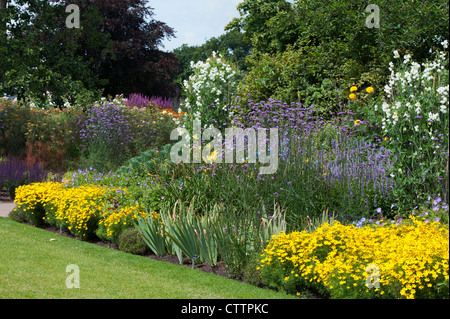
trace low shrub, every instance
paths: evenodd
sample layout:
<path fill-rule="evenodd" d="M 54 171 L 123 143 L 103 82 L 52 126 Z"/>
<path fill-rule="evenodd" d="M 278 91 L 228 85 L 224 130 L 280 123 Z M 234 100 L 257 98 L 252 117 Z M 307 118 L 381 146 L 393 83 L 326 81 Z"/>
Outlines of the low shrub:
<path fill-rule="evenodd" d="M 10 219 L 20 223 L 23 223 L 27 221 L 27 217 L 26 212 L 19 208 L 15 208 L 15 209 L 11 211 L 8 215 L 8 219 L 9 217 Z"/>
<path fill-rule="evenodd" d="M 62 183 L 46 182 L 42 183 L 36 183 L 29 185 L 25 185 L 17 188 L 17 195 L 15 201 L 21 209 L 27 212 L 26 215 L 28 220 L 36 226 L 41 226 L 45 223 L 67 230 L 75 236 L 84 239 L 92 238 L 97 227 L 102 209 L 106 188 L 95 186 L 84 186 L 76 188 L 64 188 Z"/>
<path fill-rule="evenodd" d="M 32 110 L 28 107 L 21 107 L 11 100 L 7 99 L 0 99 L 0 155 L 7 154 L 15 156 L 22 154 L 25 150 L 26 139 L 25 134 L 27 130 L 28 124 L 33 118 Z"/>
<path fill-rule="evenodd" d="M 43 110 L 30 107 L 27 105 L 18 105 L 8 100 L 2 100 L 0 107 L 0 155 L 5 154 L 16 157 L 25 158 L 30 161 L 40 162 L 47 169 L 58 170 L 66 166 L 79 156 L 79 149 L 77 144 L 72 141 L 73 133 L 76 130 L 72 120 L 80 115 L 80 110 L 75 109 L 59 110 Z"/>
<path fill-rule="evenodd" d="M 171 168 L 173 164 L 170 158 L 171 144 L 167 144 L 162 146 L 160 150 L 151 149 L 147 151 L 143 152 L 138 156 L 131 158 L 127 163 L 127 164 L 119 168 L 117 171 L 118 174 L 123 174 L 131 172 L 144 176 L 150 175 L 153 176 L 159 175 L 160 176 L 164 176 L 171 171 Z"/>
<path fill-rule="evenodd" d="M 118 244 L 118 238 L 123 230 L 132 226 L 137 214 L 146 216 L 143 208 L 137 203 L 133 204 L 129 203 L 128 193 L 126 189 L 96 185 L 87 185 L 67 188 L 66 183 L 44 182 L 18 187 L 15 202 L 19 205 L 16 209 L 24 216 L 26 220 L 37 226 L 48 224 L 67 231 L 79 238 L 85 240 L 91 239 L 96 235 L 103 240 Z"/>
<path fill-rule="evenodd" d="M 247 283 L 251 285 L 262 287 L 263 285 L 261 273 L 258 269 L 259 263 L 259 256 L 261 252 L 255 252 L 248 257 L 248 260 L 242 272 L 242 279 Z"/>
<path fill-rule="evenodd" d="M 118 238 L 118 248 L 122 251 L 133 254 L 142 255 L 147 251 L 147 246 L 142 238 L 142 235 L 134 228 L 127 228 L 122 232 Z"/>

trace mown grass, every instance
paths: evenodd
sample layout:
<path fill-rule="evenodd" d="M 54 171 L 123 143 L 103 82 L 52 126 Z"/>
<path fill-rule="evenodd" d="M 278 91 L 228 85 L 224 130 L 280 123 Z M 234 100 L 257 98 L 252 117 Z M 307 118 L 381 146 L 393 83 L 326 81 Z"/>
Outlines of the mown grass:
<path fill-rule="evenodd" d="M 112 298 L 125 299 L 264 299 L 294 298 L 285 294 L 253 286 L 197 270 L 129 254 L 81 241 L 58 235 L 48 231 L 23 224 L 4 218 L 0 218 L 0 298 L 37 298 L 48 299 L 71 298 L 108 299 Z M 66 271 L 66 267 L 72 263 L 79 267 L 80 288 L 67 289 L 66 280 L 71 273 Z"/>

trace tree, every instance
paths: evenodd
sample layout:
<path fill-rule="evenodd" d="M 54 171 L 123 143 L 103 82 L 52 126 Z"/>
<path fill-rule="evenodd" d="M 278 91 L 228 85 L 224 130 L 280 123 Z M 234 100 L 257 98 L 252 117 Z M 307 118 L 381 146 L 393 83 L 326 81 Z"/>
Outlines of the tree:
<path fill-rule="evenodd" d="M 173 52 L 178 60 L 180 69 L 176 78 L 177 82 L 181 82 L 188 79 L 192 72 L 190 65 L 191 60 L 195 63 L 199 61 L 204 61 L 211 56 L 213 52 L 219 53 L 228 61 L 235 64 L 240 71 L 247 71 L 246 57 L 251 53 L 251 42 L 244 40 L 243 33 L 237 30 L 231 30 L 217 37 L 213 37 L 207 40 L 203 45 L 197 46 L 189 46 L 185 44 L 178 48 L 175 48 Z"/>
<path fill-rule="evenodd" d="M 104 28 L 102 32 L 110 34 L 114 58 L 101 64 L 100 76 L 108 79 L 108 83 L 105 87 L 105 93 L 113 95 L 120 93 L 126 94 L 138 92 L 148 95 L 172 96 L 176 94 L 176 86 L 173 82 L 174 75 L 177 70 L 177 60 L 173 54 L 163 52 L 159 50 L 164 38 L 174 37 L 174 30 L 164 23 L 153 19 L 153 9 L 147 6 L 149 0 L 91 0 L 91 5 L 97 7 L 104 23 Z M 74 4 L 80 1 L 66 1 Z"/>
<path fill-rule="evenodd" d="M 254 98 L 281 98 L 292 101 L 300 96 L 301 102 L 319 105 L 324 108 L 330 106 L 336 109 L 342 107 L 342 102 L 348 95 L 348 88 L 353 85 L 365 86 L 369 85 L 375 87 L 378 94 L 382 93 L 389 74 L 388 66 L 395 48 L 402 53 L 408 51 L 413 55 L 416 61 L 421 62 L 432 56 L 429 49 L 436 50 L 440 42 L 448 38 L 449 31 L 448 20 L 448 2 L 444 0 L 433 0 L 427 1 L 407 0 L 395 1 L 383 0 L 377 1 L 380 11 L 380 28 L 368 28 L 365 22 L 368 15 L 366 11 L 367 4 L 348 0 L 296 0 L 293 5 L 284 0 L 245 0 L 238 6 L 241 16 L 231 21 L 226 29 L 241 30 L 246 38 L 252 41 L 252 53 L 248 60 L 250 62 L 249 73 L 240 86 L 241 97 L 250 92 Z"/>
<path fill-rule="evenodd" d="M 254 51 L 259 52 L 278 52 L 284 50 L 288 44 L 293 44 L 299 35 L 295 33 L 295 21 L 293 18 L 293 12 L 292 4 L 284 0 L 243 0 L 237 7 L 241 17 L 233 19 L 225 28 L 226 31 L 231 30 L 241 30 L 244 34 L 244 40 L 251 41 Z"/>
<path fill-rule="evenodd" d="M 90 95 L 89 91 L 97 91 L 103 82 L 97 78 L 95 73 L 91 67 L 91 61 L 78 53 L 82 44 L 81 40 L 86 34 L 80 29 L 68 29 L 65 24 L 66 13 L 63 6 L 40 0 L 16 0 L 10 4 L 2 16 L 3 22 L 7 23 L 8 36 L 4 38 L 0 46 L 2 54 L 1 70 L 2 78 L 1 84 L 4 91 L 21 99 L 32 98 L 42 106 L 55 102 L 55 106 L 63 106 L 66 99 L 74 103 L 74 99 Z M 100 52 L 107 45 L 108 41 L 107 35 L 100 37 L 96 33 L 95 46 Z M 95 11 L 86 12 L 86 18 L 95 18 Z"/>
<path fill-rule="evenodd" d="M 177 90 L 173 82 L 173 75 L 177 68 L 176 59 L 173 54 L 166 54 L 158 49 L 164 37 L 173 35 L 173 30 L 163 23 L 152 19 L 153 11 L 146 7 L 147 0 L 75 0 L 53 1 L 35 0 L 16 0 L 8 5 L 7 9 L 0 12 L 1 28 L 7 36 L 2 37 L 0 41 L 0 89 L 19 98 L 32 97 L 46 101 L 48 91 L 60 107 L 65 99 L 80 98 L 99 95 L 99 90 L 104 90 L 105 94 L 128 94 L 134 92 L 139 92 L 149 95 L 171 96 Z M 67 29 L 65 8 L 70 4 L 77 4 L 80 9 L 80 28 Z"/>

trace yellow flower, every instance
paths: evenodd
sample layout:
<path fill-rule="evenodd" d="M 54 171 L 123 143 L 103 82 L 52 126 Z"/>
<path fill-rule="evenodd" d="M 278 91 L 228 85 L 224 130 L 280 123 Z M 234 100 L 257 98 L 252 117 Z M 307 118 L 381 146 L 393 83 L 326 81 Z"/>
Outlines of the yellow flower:
<path fill-rule="evenodd" d="M 374 91 L 373 87 L 368 87 L 366 90 L 367 93 L 372 93 Z"/>
<path fill-rule="evenodd" d="M 353 86 L 350 88 L 350 92 L 354 92 L 358 90 L 359 89 L 355 86 Z"/>
<path fill-rule="evenodd" d="M 354 123 L 355 127 L 356 126 L 360 125 L 360 120 L 356 120 Z"/>
<path fill-rule="evenodd" d="M 350 100 L 351 99 L 355 99 L 356 97 L 357 96 L 353 93 L 349 95 Z"/>
<path fill-rule="evenodd" d="M 385 136 L 384 141 L 388 141 L 388 137 L 386 137 Z"/>
<path fill-rule="evenodd" d="M 332 291 L 333 287 L 349 290 L 353 289 L 355 293 L 362 292 L 357 283 L 367 279 L 368 273 L 364 272 L 370 260 L 364 257 L 371 255 L 370 262 L 377 265 L 382 271 L 371 274 L 379 277 L 378 281 L 385 287 L 389 287 L 396 298 L 414 298 L 422 290 L 434 287 L 440 279 L 437 270 L 444 275 L 444 279 L 448 277 L 448 251 L 449 247 L 448 236 L 448 226 L 440 224 L 430 224 L 411 216 L 400 225 L 378 226 L 374 225 L 358 228 L 353 225 L 345 225 L 335 221 L 332 225 L 325 223 L 313 231 L 295 231 L 289 234 L 282 232 L 278 235 L 274 236 L 263 253 L 264 267 L 261 272 L 272 273 L 275 266 L 285 274 L 279 276 L 287 282 L 292 272 L 309 282 L 326 285 Z M 336 246 L 321 261 L 317 254 L 324 245 Z M 373 289 L 381 295 L 385 294 L 384 289 Z M 366 292 L 372 291 L 367 288 Z"/>

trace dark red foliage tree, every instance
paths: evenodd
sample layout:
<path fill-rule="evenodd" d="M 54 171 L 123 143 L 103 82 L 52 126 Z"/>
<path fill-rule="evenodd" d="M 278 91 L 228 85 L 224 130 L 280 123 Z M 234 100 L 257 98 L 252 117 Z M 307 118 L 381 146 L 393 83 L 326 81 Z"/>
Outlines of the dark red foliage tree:
<path fill-rule="evenodd" d="M 80 9 L 80 25 L 82 32 L 85 36 L 81 38 L 80 54 L 84 55 L 87 60 L 93 61 L 92 66 L 98 78 L 109 80 L 103 87 L 105 95 L 126 94 L 139 92 L 149 96 L 154 95 L 172 97 L 176 95 L 177 86 L 174 82 L 174 77 L 178 69 L 178 62 L 174 55 L 160 50 L 164 38 L 174 37 L 174 30 L 164 23 L 153 19 L 153 9 L 148 6 L 148 0 L 66 0 L 62 1 L 53 1 L 63 6 L 74 4 L 78 5 Z M 101 50 L 95 47 L 95 32 L 108 35 L 110 41 L 108 50 Z M 96 11 L 102 22 L 93 25 L 89 19 L 93 16 L 91 11 Z M 90 14 L 83 14 L 89 10 Z"/>
<path fill-rule="evenodd" d="M 109 83 L 105 88 L 105 94 L 111 94 L 140 92 L 149 95 L 172 96 L 176 95 L 176 86 L 173 80 L 178 67 L 177 60 L 173 54 L 161 52 L 160 48 L 164 38 L 174 37 L 174 30 L 162 22 L 153 19 L 153 9 L 148 6 L 148 0 L 90 0 L 89 5 L 97 7 L 103 21 L 104 32 L 108 33 L 112 42 L 113 54 L 112 59 L 101 64 L 100 77 L 108 79 Z M 80 0 L 76 1 L 68 0 L 67 3 L 87 2 Z"/>

